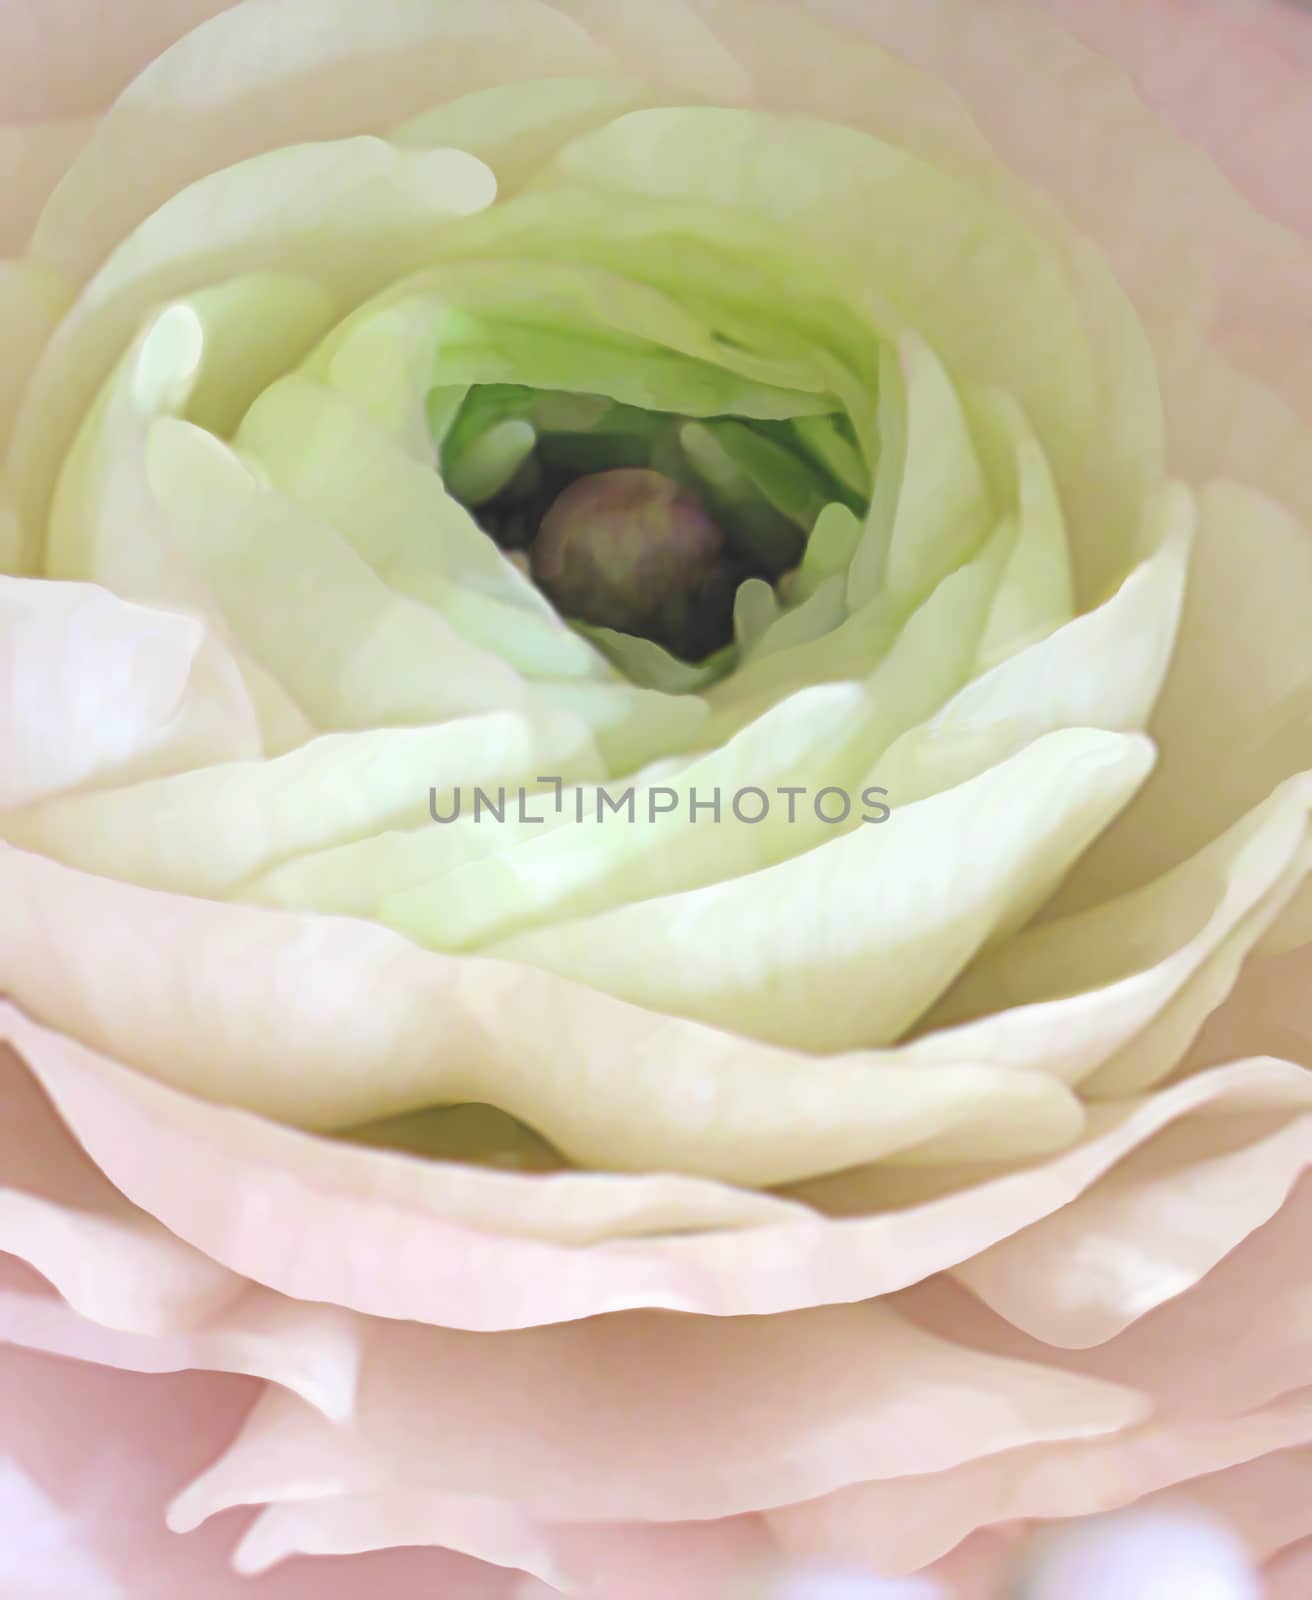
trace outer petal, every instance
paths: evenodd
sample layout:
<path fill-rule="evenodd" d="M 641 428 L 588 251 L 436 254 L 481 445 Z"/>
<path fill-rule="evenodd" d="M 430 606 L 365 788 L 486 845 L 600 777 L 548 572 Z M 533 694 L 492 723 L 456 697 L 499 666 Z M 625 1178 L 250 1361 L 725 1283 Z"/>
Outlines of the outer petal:
<path fill-rule="evenodd" d="M 0 1473 L 0 1516 L 6 1533 L 0 1549 L 0 1584 L 17 1600 L 172 1600 L 182 1594 L 201 1600 L 356 1600 L 361 1594 L 423 1592 L 459 1594 L 463 1600 L 509 1600 L 504 1575 L 440 1551 L 394 1551 L 329 1563 L 297 1562 L 256 1581 L 232 1574 L 226 1554 L 237 1528 L 226 1518 L 187 1540 L 168 1534 L 160 1510 L 178 1483 L 221 1449 L 255 1396 L 251 1381 L 198 1373 L 140 1376 L 0 1346 L 0 1401 L 5 1419 L 6 1462 Z"/>
<path fill-rule="evenodd" d="M 1293 1121 L 1312 1098 L 1312 1079 L 1293 1064 L 1249 1062 L 1197 1077 L 1137 1105 L 1102 1109 L 1086 1142 L 1048 1163 L 992 1179 L 967 1172 L 891 1174 L 878 1168 L 809 1186 L 797 1195 L 838 1215 L 801 1212 L 781 1197 L 752 1196 L 689 1179 L 493 1172 L 320 1140 L 153 1084 L 9 1013 L 3 1026 L 90 1155 L 126 1195 L 178 1236 L 236 1272 L 288 1294 L 381 1315 L 473 1329 L 518 1328 L 644 1305 L 720 1316 L 760 1314 L 888 1294 L 977 1254 L 1090 1191 L 1099 1214 L 1098 1180 L 1129 1153 L 1181 1118 L 1184 1149 L 1215 1151 L 1212 1112 L 1261 1111 Z M 1205 1189 L 1196 1198 L 1199 1232 L 1236 1242 L 1264 1216 Z M 1180 1293 L 1207 1267 L 1206 1254 L 1174 1248 L 1169 1230 L 1147 1235 Z M 1276 1157 L 1288 1182 L 1307 1160 L 1294 1141 L 1255 1138 L 1248 1158 L 1257 1166 Z M 1154 1201 L 1154 1173 L 1148 1162 L 1146 1205 Z"/>
<path fill-rule="evenodd" d="M 739 1039 L 699 1023 L 661 1016 L 515 963 L 429 954 L 374 924 L 196 900 L 109 882 L 6 846 L 0 848 L 6 938 L 0 964 L 10 994 L 40 1016 L 130 1059 L 141 1068 L 211 1098 L 320 1128 L 338 1128 L 439 1103 L 490 1102 L 526 1121 L 573 1158 L 594 1165 L 777 1182 L 877 1158 L 971 1123 L 998 1158 L 1058 1147 L 1077 1133 L 1081 1114 L 1068 1089 L 1046 1076 L 1009 1067 L 907 1062 L 888 1052 L 820 1058 Z"/>

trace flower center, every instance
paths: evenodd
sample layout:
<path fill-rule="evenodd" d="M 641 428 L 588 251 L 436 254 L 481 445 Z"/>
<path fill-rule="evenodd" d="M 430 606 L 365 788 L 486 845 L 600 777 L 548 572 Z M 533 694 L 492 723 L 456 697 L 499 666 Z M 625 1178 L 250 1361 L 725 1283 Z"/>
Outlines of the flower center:
<path fill-rule="evenodd" d="M 685 660 L 698 661 L 732 640 L 734 597 L 745 568 L 732 554 L 725 536 L 694 493 L 668 476 L 650 469 L 628 467 L 580 477 L 552 502 L 528 551 L 533 577 L 564 617 L 648 638 Z"/>
<path fill-rule="evenodd" d="M 641 408 L 602 396 L 505 384 L 431 392 L 429 418 L 447 491 L 473 513 L 484 532 L 531 577 L 556 609 L 627 675 L 661 688 L 672 682 L 670 661 L 694 666 L 705 684 L 730 673 L 753 638 L 791 605 L 783 578 L 797 569 L 821 512 L 835 502 L 862 517 L 869 503 L 869 476 L 847 419 L 836 412 L 775 421 L 727 414 L 688 416 Z"/>

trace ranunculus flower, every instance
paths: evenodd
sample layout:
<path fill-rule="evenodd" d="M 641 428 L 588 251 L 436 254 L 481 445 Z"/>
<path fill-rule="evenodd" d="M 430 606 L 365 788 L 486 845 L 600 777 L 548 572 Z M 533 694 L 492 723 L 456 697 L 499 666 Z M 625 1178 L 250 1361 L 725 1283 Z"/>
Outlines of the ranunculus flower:
<path fill-rule="evenodd" d="M 274 0 L 97 8 L 43 2 L 0 19 L 6 93 L 0 511 L 0 1012 L 6 1111 L 0 1135 L 5 1494 L 27 1526 L 0 1554 L 0 1586 L 14 1596 L 227 1595 L 228 1512 L 247 1506 L 238 1571 L 280 1567 L 249 1591 L 724 1599 L 786 1558 L 989 1595 L 1031 1526 L 1188 1494 L 1266 1560 L 1309 1535 L 1312 1349 L 1306 1281 L 1312 1044 L 1304 1002 L 1312 780 L 1312 277 L 1306 193 L 1281 182 L 1278 153 L 1307 104 L 1307 72 L 1253 8 L 1004 0 Z"/>

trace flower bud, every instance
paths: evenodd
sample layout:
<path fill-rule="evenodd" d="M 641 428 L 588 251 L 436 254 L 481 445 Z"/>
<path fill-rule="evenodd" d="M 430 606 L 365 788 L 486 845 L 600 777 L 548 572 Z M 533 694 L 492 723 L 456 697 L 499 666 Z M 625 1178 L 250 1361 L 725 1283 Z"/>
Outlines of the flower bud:
<path fill-rule="evenodd" d="M 729 554 L 725 536 L 693 493 L 660 472 L 638 468 L 613 470 L 580 478 L 557 498 L 544 516 L 530 553 L 533 577 L 563 615 L 582 622 L 652 639 L 683 659 L 698 660 L 733 638 L 733 599 L 742 574 Z"/>

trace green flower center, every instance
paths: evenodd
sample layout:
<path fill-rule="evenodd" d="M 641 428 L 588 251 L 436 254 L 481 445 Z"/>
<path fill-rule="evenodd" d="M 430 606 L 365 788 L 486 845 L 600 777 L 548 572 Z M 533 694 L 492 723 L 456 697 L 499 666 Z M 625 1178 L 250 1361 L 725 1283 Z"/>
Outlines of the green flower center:
<path fill-rule="evenodd" d="M 505 552 L 524 552 L 532 578 L 562 616 L 604 645 L 616 635 L 650 641 L 683 662 L 703 664 L 717 675 L 732 668 L 737 653 L 735 615 L 744 583 L 783 602 L 789 587 L 779 582 L 798 567 L 818 517 L 835 500 L 860 516 L 869 497 L 852 486 L 864 468 L 851 426 L 841 414 L 775 422 L 729 416 L 690 418 L 624 404 L 599 396 L 488 383 L 470 388 L 451 417 L 449 396 L 437 390 L 433 421 L 441 440 L 441 468 L 447 487 Z"/>

